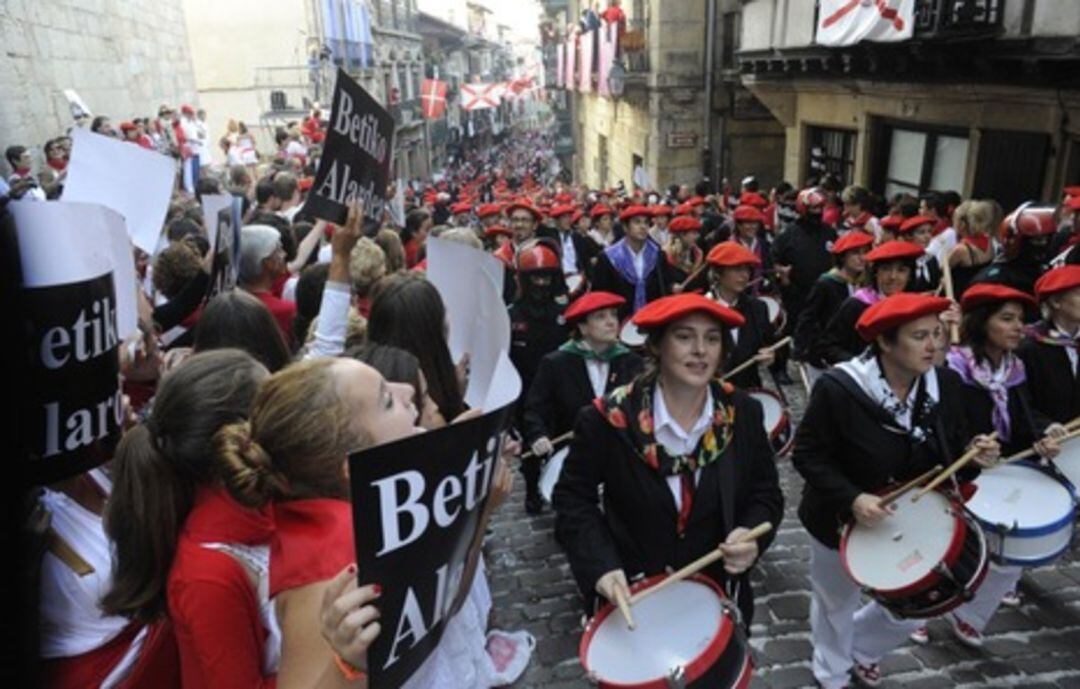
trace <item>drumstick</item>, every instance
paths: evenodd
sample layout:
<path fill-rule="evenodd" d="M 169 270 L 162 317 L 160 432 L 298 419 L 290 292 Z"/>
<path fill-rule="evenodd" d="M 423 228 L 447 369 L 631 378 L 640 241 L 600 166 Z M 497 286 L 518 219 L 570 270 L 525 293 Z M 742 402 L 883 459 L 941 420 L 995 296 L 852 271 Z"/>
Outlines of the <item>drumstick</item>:
<path fill-rule="evenodd" d="M 630 605 L 634 605 L 653 593 L 695 574 L 706 567 L 723 558 L 723 552 L 719 546 L 706 554 L 671 574 L 654 586 L 639 591 L 630 598 Z M 736 543 L 747 543 L 761 537 L 773 528 L 771 522 L 763 522 L 742 536 Z"/>
<path fill-rule="evenodd" d="M 701 272 L 707 268 L 709 264 L 707 262 L 703 262 L 702 264 L 692 271 L 685 280 L 678 284 L 680 293 L 689 284 L 701 274 Z"/>
<path fill-rule="evenodd" d="M 573 438 L 573 431 L 569 431 L 550 440 L 550 442 L 553 446 Z M 520 457 L 520 459 L 527 459 L 532 457 L 536 454 L 530 450 L 523 453 Z"/>
<path fill-rule="evenodd" d="M 974 447 L 965 453 L 951 465 L 928 484 L 921 489 L 913 498 L 912 502 L 918 501 L 922 497 L 934 489 L 954 474 L 965 465 L 969 463 L 981 452 L 980 448 Z M 996 431 L 989 435 L 989 439 L 995 439 L 997 435 Z"/>
<path fill-rule="evenodd" d="M 942 470 L 943 466 L 939 464 L 884 496 L 879 500 L 878 504 L 879 508 L 884 509 L 889 505 L 895 502 L 906 493 L 916 486 L 927 480 L 936 473 Z"/>
<path fill-rule="evenodd" d="M 953 283 L 950 263 L 947 256 L 943 263 L 942 268 L 942 279 L 941 284 L 944 288 L 945 296 L 951 301 L 955 302 L 954 288 Z M 950 340 L 951 344 L 956 345 L 960 344 L 959 324 L 955 323 L 950 323 Z"/>
<path fill-rule="evenodd" d="M 802 382 L 808 396 L 811 394 L 812 390 L 811 386 L 809 382 L 809 378 L 804 364 L 800 362 L 797 366 L 800 376 Z"/>
<path fill-rule="evenodd" d="M 634 630 L 636 627 L 631 611 L 630 606 L 633 602 L 633 598 L 628 601 L 621 588 L 615 586 L 614 595 L 618 608 L 625 619 L 630 630 Z"/>
<path fill-rule="evenodd" d="M 735 368 L 723 375 L 720 380 L 725 380 L 730 377 L 735 375 L 754 364 L 758 363 L 757 358 L 757 354 Z M 787 345 L 792 341 L 792 336 L 787 336 L 776 343 L 760 350 L 758 354 L 765 351 L 774 351 Z"/>
<path fill-rule="evenodd" d="M 1009 456 L 999 461 L 999 465 L 1007 464 L 1022 460 L 1037 454 L 1038 450 L 1033 445 L 1032 447 Z M 1063 436 L 1055 439 L 1059 442 L 1063 442 L 1080 436 L 1080 428 L 1075 428 Z"/>

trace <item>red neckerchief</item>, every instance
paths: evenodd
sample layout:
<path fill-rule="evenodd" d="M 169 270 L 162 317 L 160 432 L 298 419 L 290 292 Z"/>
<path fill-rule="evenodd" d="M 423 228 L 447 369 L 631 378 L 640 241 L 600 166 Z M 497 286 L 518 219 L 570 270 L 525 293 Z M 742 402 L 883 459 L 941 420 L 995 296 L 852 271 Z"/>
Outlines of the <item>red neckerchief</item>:
<path fill-rule="evenodd" d="M 332 578 L 346 566 L 356 561 L 352 510 L 349 501 L 340 499 L 318 498 L 275 502 L 272 508 L 275 530 L 271 540 L 270 561 L 270 597 L 280 592 Z"/>
<path fill-rule="evenodd" d="M 46 162 L 48 166 L 57 171 L 60 172 L 66 169 L 68 163 L 67 159 L 61 158 L 49 158 Z"/>
<path fill-rule="evenodd" d="M 990 250 L 990 237 L 987 235 L 971 235 L 964 238 L 963 242 L 975 247 L 984 253 Z"/>
<path fill-rule="evenodd" d="M 936 236 L 950 227 L 950 223 L 948 219 L 939 219 L 933 230 L 933 236 Z"/>

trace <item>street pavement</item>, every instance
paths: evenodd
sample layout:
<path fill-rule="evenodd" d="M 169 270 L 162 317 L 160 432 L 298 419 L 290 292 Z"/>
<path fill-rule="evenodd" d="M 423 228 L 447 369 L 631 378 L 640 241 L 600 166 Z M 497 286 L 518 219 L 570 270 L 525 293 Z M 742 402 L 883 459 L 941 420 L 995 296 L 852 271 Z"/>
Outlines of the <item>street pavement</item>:
<path fill-rule="evenodd" d="M 1001 608 L 987 628 L 984 649 L 974 651 L 957 642 L 944 622 L 930 623 L 931 643 L 924 647 L 906 644 L 883 660 L 884 689 L 925 689 L 1003 687 L 1080 689 L 1080 559 L 1075 550 L 1052 565 L 1028 571 L 1021 582 L 1022 606 L 1014 609 Z M 538 641 L 528 669 L 514 688 L 576 689 L 592 686 L 585 678 L 577 656 L 582 624 L 580 600 L 566 560 L 553 536 L 554 516 L 550 509 L 532 518 L 523 511 L 523 484 L 518 476 L 513 496 L 494 515 L 491 532 L 485 546 L 497 628 L 508 630 L 528 629 Z M 751 642 L 758 670 L 751 688 L 789 689 L 816 686 L 810 669 L 811 645 L 809 627 L 808 537 L 795 516 L 802 482 L 788 459 L 780 459 L 779 470 L 786 501 L 785 518 L 776 539 L 752 572 L 757 602 Z M 798 419 L 806 401 L 800 386 L 786 386 L 794 417 Z"/>

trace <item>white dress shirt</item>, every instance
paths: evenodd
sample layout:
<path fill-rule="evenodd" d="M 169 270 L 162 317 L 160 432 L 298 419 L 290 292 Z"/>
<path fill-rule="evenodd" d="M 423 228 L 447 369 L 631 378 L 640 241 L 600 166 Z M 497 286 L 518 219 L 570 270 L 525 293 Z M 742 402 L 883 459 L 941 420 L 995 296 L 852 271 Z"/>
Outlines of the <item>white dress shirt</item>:
<path fill-rule="evenodd" d="M 689 431 L 685 430 L 670 414 L 666 406 L 662 390 L 657 384 L 653 397 L 652 411 L 655 438 L 670 455 L 684 455 L 693 452 L 701 439 L 712 423 L 713 409 L 713 401 L 711 390 L 707 388 L 705 402 L 699 416 Z M 665 479 L 674 498 L 676 510 L 681 509 L 681 488 L 679 476 L 669 476 Z M 695 486 L 700 475 L 700 467 L 694 473 Z"/>
<path fill-rule="evenodd" d="M 574 274 L 578 272 L 576 252 L 574 245 L 572 231 L 565 231 L 559 230 L 562 248 L 562 270 L 565 275 Z"/>
<path fill-rule="evenodd" d="M 639 252 L 635 252 L 628 244 L 627 247 L 630 251 L 632 258 L 635 272 L 639 280 L 644 278 L 644 244 Z"/>
<path fill-rule="evenodd" d="M 610 370 L 610 362 L 598 359 L 586 359 L 585 364 L 588 377 L 595 396 L 599 397 L 604 394 Z"/>

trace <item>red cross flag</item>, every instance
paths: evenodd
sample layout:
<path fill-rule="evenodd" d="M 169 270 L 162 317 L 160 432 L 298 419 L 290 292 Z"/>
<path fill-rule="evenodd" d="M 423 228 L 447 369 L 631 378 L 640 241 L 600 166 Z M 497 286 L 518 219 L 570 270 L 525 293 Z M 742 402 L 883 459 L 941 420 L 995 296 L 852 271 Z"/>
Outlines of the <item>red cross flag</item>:
<path fill-rule="evenodd" d="M 815 43 L 825 46 L 849 46 L 863 41 L 884 42 L 895 42 L 912 39 L 913 32 L 915 0 L 821 0 Z"/>
<path fill-rule="evenodd" d="M 461 86 L 463 108 L 468 111 L 494 108 L 499 105 L 500 99 L 501 84 L 475 83 Z"/>
<path fill-rule="evenodd" d="M 446 107 L 447 83 L 433 79 L 424 79 L 421 91 L 421 106 L 423 117 L 427 119 L 439 119 L 443 117 Z"/>

